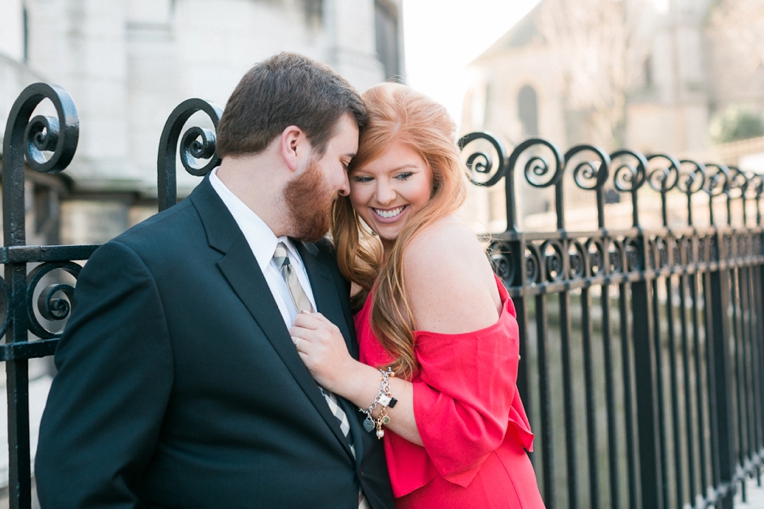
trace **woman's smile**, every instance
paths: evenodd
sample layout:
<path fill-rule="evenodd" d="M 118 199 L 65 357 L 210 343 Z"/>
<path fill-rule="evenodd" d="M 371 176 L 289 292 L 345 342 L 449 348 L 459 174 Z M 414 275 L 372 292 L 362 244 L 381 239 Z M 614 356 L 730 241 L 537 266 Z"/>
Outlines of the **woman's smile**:
<path fill-rule="evenodd" d="M 372 208 L 373 212 L 378 216 L 378 220 L 385 222 L 393 222 L 398 220 L 405 209 L 406 211 L 407 205 L 403 205 L 395 208 L 390 209 Z"/>
<path fill-rule="evenodd" d="M 361 218 L 379 237 L 386 250 L 391 247 L 413 215 L 420 211 L 430 200 L 432 192 L 432 174 L 431 169 L 419 153 L 403 143 L 393 141 L 379 156 L 354 171 L 350 176 L 350 200 L 353 207 Z"/>

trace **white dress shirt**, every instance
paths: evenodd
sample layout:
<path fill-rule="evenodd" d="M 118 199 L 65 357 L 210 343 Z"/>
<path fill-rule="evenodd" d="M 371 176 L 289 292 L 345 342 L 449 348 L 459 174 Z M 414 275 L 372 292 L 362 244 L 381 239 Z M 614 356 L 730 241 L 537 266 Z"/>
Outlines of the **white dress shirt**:
<path fill-rule="evenodd" d="M 318 309 L 316 305 L 311 286 L 301 259 L 292 241 L 286 236 L 277 237 L 266 223 L 242 201 L 229 190 L 216 174 L 218 167 L 210 172 L 210 183 L 232 215 L 237 224 L 243 233 L 264 276 L 279 309 L 286 326 L 290 328 L 293 324 L 298 312 L 294 305 L 287 284 L 275 262 L 273 256 L 278 243 L 282 242 L 286 245 L 290 262 L 314 309 Z"/>

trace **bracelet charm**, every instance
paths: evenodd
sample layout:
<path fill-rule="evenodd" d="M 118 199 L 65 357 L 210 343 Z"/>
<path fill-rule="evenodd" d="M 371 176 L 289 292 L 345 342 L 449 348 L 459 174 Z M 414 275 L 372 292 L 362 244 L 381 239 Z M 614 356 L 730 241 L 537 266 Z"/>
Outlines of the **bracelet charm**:
<path fill-rule="evenodd" d="M 370 432 L 375 428 L 375 422 L 373 418 L 372 419 L 371 414 L 367 414 L 366 417 L 363 422 L 363 426 L 365 430 L 365 431 Z"/>
<path fill-rule="evenodd" d="M 379 392 L 368 409 L 359 408 L 359 411 L 364 413 L 366 416 L 363 422 L 364 429 L 369 433 L 376 428 L 376 435 L 378 439 L 384 438 L 384 432 L 382 426 L 389 424 L 390 418 L 387 412 L 387 408 L 393 408 L 398 401 L 391 395 L 391 390 L 389 386 L 389 378 L 396 376 L 389 366 L 386 370 L 379 369 L 381 375 L 380 380 L 381 382 Z M 376 419 L 371 415 L 378 404 L 382 407 L 378 416 Z"/>

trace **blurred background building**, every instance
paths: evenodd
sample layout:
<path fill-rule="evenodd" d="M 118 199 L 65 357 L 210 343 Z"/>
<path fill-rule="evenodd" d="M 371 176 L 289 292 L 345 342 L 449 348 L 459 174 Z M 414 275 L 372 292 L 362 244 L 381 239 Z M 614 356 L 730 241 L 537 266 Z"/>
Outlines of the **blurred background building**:
<path fill-rule="evenodd" d="M 192 96 L 210 100 L 223 107 L 239 79 L 254 63 L 280 51 L 296 51 L 328 64 L 361 90 L 386 79 L 404 75 L 400 0 L 0 0 L 0 121 L 4 124 L 13 101 L 28 83 L 43 81 L 60 85 L 71 95 L 78 109 L 82 127 L 77 156 L 64 177 L 29 176 L 37 182 L 30 205 L 38 216 L 28 243 L 101 243 L 156 211 L 156 165 L 158 145 L 164 123 L 175 106 Z M 187 194 L 199 180 L 179 173 L 180 196 Z"/>
<path fill-rule="evenodd" d="M 757 0 L 544 0 L 468 66 L 471 84 L 465 99 L 461 123 L 461 132 L 488 130 L 513 147 L 526 138 L 539 136 L 551 140 L 563 150 L 581 143 L 597 144 L 609 152 L 625 146 L 648 154 L 658 152 L 764 170 L 764 42 L 764 3 Z M 502 231 L 496 219 L 504 216 L 503 188 L 475 191 L 468 207 L 481 225 L 492 231 Z M 542 213 L 550 208 L 551 189 L 517 206 L 520 217 Z M 585 193 L 572 188 L 570 205 L 575 209 Z"/>

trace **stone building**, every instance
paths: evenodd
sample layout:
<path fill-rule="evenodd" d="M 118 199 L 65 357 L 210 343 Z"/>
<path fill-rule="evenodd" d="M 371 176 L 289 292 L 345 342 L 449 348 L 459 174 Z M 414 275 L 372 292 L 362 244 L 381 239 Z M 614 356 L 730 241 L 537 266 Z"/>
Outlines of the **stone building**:
<path fill-rule="evenodd" d="M 156 165 L 158 145 L 164 123 L 174 107 L 187 98 L 198 97 L 213 101 L 222 107 L 239 79 L 254 63 L 282 50 L 300 52 L 332 66 L 360 90 L 403 73 L 401 0 L 108 0 L 0 0 L 0 107 L 0 119 L 4 123 L 12 103 L 25 86 L 38 80 L 58 84 L 70 93 L 79 111 L 81 130 L 77 155 L 68 170 L 67 190 L 62 197 L 60 240 L 64 243 L 98 243 L 107 240 L 156 210 Z M 180 196 L 189 192 L 198 180 L 183 173 L 179 178 Z"/>
<path fill-rule="evenodd" d="M 646 153 L 665 152 L 681 157 L 715 158 L 709 132 L 710 120 L 733 108 L 742 108 L 756 116 L 764 117 L 764 4 L 756 0 L 581 0 L 571 2 L 544 0 L 468 66 L 472 84 L 467 94 L 461 126 L 462 132 L 486 130 L 495 134 L 511 148 L 527 138 L 537 136 L 549 139 L 563 150 L 580 143 L 594 143 L 609 151 L 625 146 Z M 467 206 L 477 223 L 492 231 L 503 227 L 503 189 L 475 190 Z M 518 194 L 520 216 L 540 213 L 550 209 L 551 190 Z M 582 195 L 575 188 L 568 193 L 574 205 Z"/>

